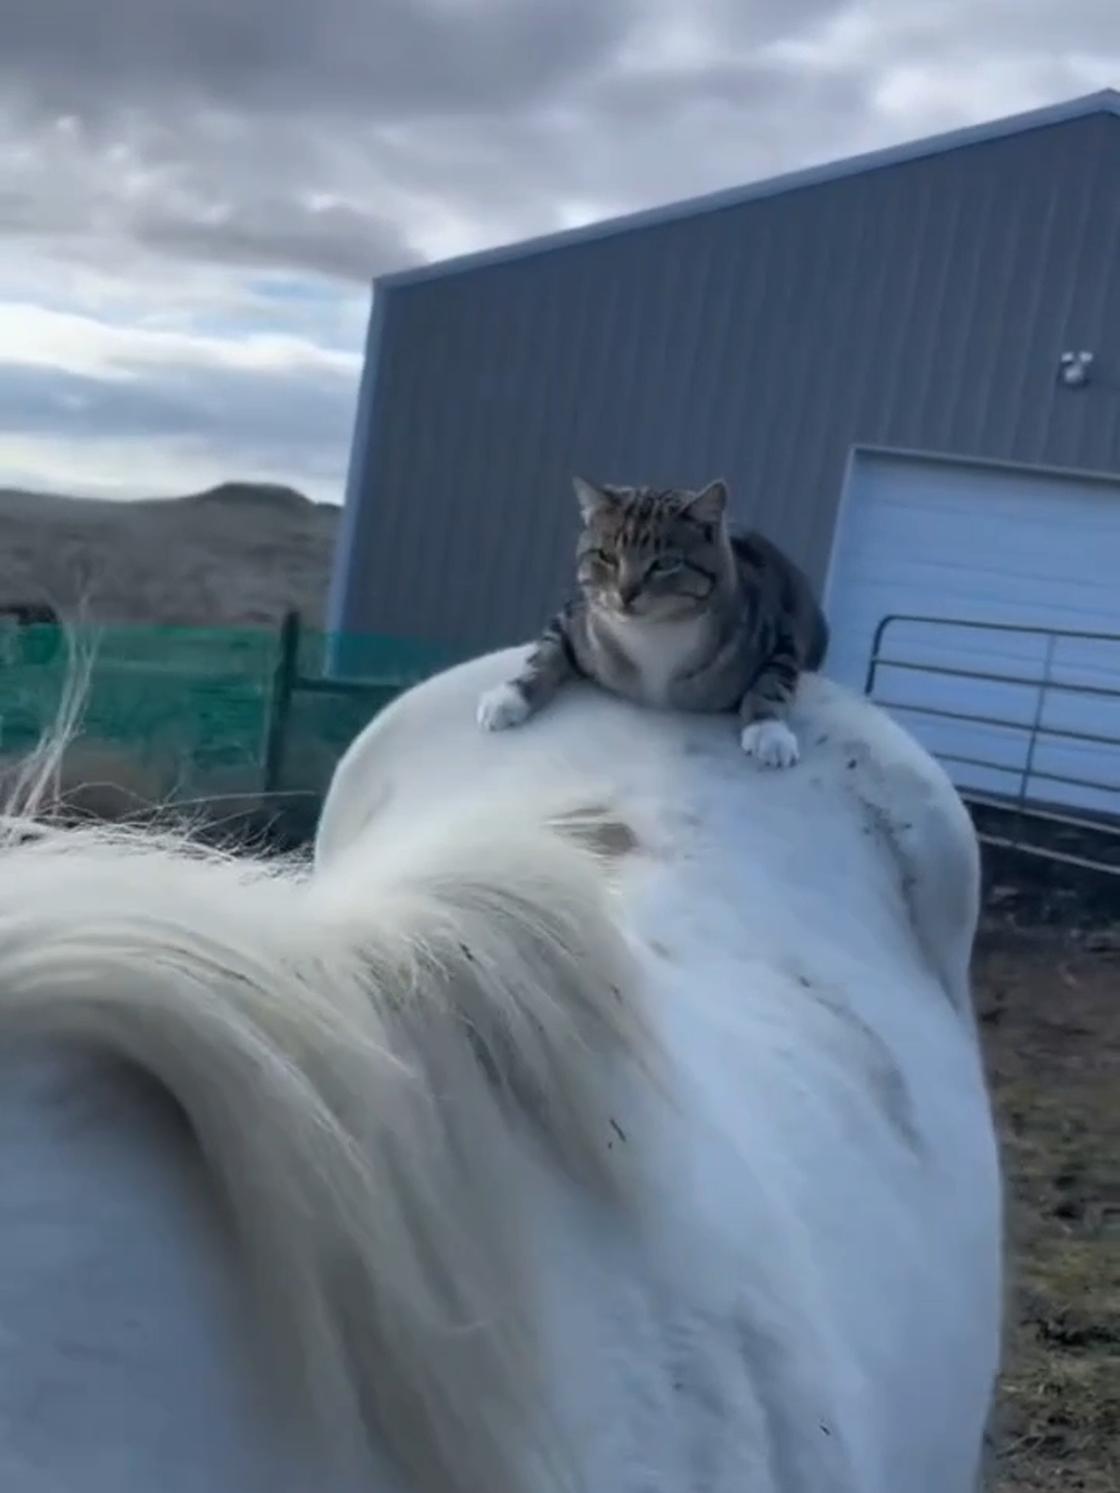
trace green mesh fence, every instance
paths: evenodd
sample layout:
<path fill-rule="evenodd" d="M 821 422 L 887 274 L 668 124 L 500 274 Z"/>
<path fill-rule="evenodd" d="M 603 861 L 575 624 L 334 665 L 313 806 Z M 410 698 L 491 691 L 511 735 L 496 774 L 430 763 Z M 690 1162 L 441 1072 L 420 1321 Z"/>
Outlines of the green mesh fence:
<path fill-rule="evenodd" d="M 302 629 L 293 617 L 276 631 L 122 627 L 75 635 L 79 653 L 92 653 L 93 664 L 80 735 L 68 756 L 63 791 L 115 816 L 153 804 L 196 805 L 210 813 L 229 803 L 231 814 L 291 803 L 315 809 L 341 754 L 372 717 L 404 688 L 454 660 L 452 652 L 404 640 L 349 637 L 342 640 Z M 72 660 L 67 640 L 56 627 L 0 626 L 0 756 L 8 763 L 28 753 L 54 718 Z M 327 676 L 327 661 L 345 658 L 346 680 Z"/>

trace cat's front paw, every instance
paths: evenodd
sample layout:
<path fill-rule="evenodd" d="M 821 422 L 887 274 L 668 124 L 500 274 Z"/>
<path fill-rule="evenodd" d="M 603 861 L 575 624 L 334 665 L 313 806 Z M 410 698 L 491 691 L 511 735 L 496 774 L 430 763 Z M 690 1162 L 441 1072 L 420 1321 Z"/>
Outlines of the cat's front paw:
<path fill-rule="evenodd" d="M 743 752 L 752 757 L 762 766 L 773 768 L 789 768 L 799 761 L 799 750 L 796 736 L 785 723 L 777 720 L 762 720 L 746 726 L 741 733 L 740 742 Z"/>
<path fill-rule="evenodd" d="M 479 726 L 485 731 L 498 731 L 517 726 L 526 720 L 529 714 L 529 707 L 524 695 L 514 684 L 504 683 L 482 694 L 478 703 L 476 716 Z"/>

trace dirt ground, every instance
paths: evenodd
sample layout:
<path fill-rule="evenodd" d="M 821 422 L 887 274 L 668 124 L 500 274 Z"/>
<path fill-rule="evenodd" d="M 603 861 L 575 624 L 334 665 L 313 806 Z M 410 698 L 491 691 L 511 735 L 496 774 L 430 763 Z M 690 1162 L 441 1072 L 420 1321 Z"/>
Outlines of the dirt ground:
<path fill-rule="evenodd" d="M 1117 922 L 1095 919 L 1096 927 L 1024 925 L 1014 892 L 998 887 L 978 940 L 975 989 L 1004 1150 L 1011 1262 L 1008 1338 L 1001 1400 L 993 1427 L 992 1493 L 1051 1493 L 1055 1490 L 1113 1493 L 1120 1489 L 1120 889 L 1116 885 Z"/>

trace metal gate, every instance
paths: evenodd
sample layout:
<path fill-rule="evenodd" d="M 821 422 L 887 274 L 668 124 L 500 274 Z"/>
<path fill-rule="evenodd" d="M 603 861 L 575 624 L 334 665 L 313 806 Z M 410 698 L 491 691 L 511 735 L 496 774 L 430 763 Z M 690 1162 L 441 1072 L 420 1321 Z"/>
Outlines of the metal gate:
<path fill-rule="evenodd" d="M 876 627 L 865 682 L 865 694 L 904 722 L 909 718 L 943 721 L 1019 734 L 1022 744 L 1020 766 L 952 750 L 933 751 L 952 776 L 967 804 L 991 812 L 979 831 L 982 841 L 1035 855 L 1120 876 L 1120 734 L 1112 730 L 1085 730 L 1047 723 L 1047 706 L 1057 696 L 1098 703 L 1103 714 L 1113 707 L 1120 713 L 1120 687 L 1065 680 L 1054 677 L 1055 655 L 1063 642 L 1087 644 L 1114 654 L 1116 678 L 1120 679 L 1120 635 L 898 613 L 885 616 Z M 938 629 L 981 636 L 1000 634 L 1038 641 L 1042 660 L 1037 672 L 976 669 L 956 664 L 932 663 L 907 654 L 905 646 L 895 642 L 903 624 L 920 625 L 928 637 L 936 637 Z M 1024 687 L 1034 695 L 1028 720 L 970 711 L 951 695 L 949 704 L 918 703 L 888 696 L 878 688 L 886 670 L 956 682 L 964 693 L 966 683 Z M 1115 754 L 1117 774 L 1111 781 L 1056 771 L 1039 763 L 1040 750 L 1056 743 L 1078 743 L 1101 749 L 1106 760 Z M 983 774 L 1018 777 L 1017 787 L 1009 793 L 994 793 L 969 785 L 969 775 Z M 1104 803 L 1100 812 L 1071 812 L 1057 801 L 1072 791 L 1088 791 Z M 1063 848 L 1073 837 L 1077 848 Z"/>

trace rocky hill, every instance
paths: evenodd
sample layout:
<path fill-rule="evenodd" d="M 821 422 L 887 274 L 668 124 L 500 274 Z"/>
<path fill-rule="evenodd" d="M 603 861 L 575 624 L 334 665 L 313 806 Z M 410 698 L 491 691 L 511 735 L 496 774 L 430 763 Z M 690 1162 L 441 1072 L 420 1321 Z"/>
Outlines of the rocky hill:
<path fill-rule="evenodd" d="M 81 608 L 89 619 L 105 623 L 147 623 L 193 626 L 273 625 L 292 606 L 313 626 L 321 623 L 340 509 L 313 502 L 291 488 L 247 483 L 227 483 L 208 491 L 178 499 L 129 501 L 80 499 L 0 489 L 0 606 L 46 602 L 66 616 Z"/>

